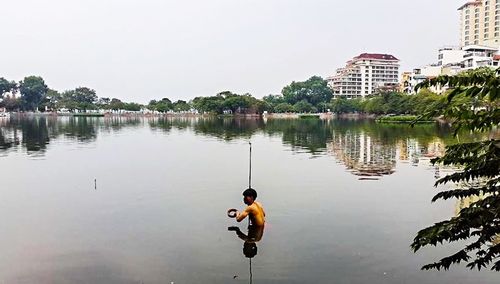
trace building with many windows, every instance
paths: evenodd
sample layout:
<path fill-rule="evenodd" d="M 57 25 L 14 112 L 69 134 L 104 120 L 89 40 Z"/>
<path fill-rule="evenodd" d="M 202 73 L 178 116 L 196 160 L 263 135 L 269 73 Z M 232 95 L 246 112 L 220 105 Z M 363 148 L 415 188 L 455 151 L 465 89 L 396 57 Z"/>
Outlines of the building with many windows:
<path fill-rule="evenodd" d="M 347 62 L 346 66 L 337 70 L 335 75 L 328 78 L 328 82 L 333 91 L 335 98 L 340 96 L 350 98 L 362 97 L 382 91 L 395 90 L 399 89 L 399 59 L 391 55 L 383 54 L 364 53 Z"/>
<path fill-rule="evenodd" d="M 460 14 L 460 22 L 461 26 L 460 30 L 461 36 L 461 46 L 476 45 L 488 46 L 496 48 L 500 46 L 500 0 L 474 0 L 466 3 L 459 8 Z"/>

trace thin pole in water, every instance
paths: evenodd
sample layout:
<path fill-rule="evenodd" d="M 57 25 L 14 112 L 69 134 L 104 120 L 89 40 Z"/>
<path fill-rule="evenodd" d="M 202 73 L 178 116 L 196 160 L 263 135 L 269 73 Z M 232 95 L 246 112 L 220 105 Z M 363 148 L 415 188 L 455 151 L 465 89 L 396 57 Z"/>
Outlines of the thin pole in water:
<path fill-rule="evenodd" d="M 251 188 L 252 169 L 252 144 L 249 140 L 249 188 Z"/>
<path fill-rule="evenodd" d="M 249 264 L 250 268 L 250 284 L 252 284 L 253 279 L 252 266 L 252 258 L 250 258 L 250 266 Z"/>

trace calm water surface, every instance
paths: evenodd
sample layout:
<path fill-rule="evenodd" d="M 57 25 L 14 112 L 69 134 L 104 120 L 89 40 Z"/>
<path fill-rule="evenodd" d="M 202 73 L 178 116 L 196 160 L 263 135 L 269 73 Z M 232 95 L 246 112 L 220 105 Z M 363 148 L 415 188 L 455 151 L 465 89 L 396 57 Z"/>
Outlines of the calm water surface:
<path fill-rule="evenodd" d="M 411 253 L 409 245 L 418 230 L 444 218 L 452 217 L 461 206 L 457 201 L 429 203 L 436 190 L 432 185 L 436 178 L 452 170 L 430 166 L 429 159 L 442 153 L 445 145 L 456 142 L 448 129 L 432 125 L 415 127 L 379 125 L 368 121 L 173 119 L 99 118 L 18 118 L 0 119 L 0 217 L 0 283 L 371 283 L 500 283 L 500 274 L 491 272 L 472 272 L 461 266 L 445 272 L 421 272 L 419 267 L 458 249 L 453 246 Z M 264 236 L 257 244 L 246 243 L 227 227 L 238 225 L 246 235 L 246 223 L 237 224 L 225 216 L 228 207 L 243 207 L 241 193 L 247 186 L 248 140 L 254 144 L 254 164 L 253 183 L 268 214 Z"/>

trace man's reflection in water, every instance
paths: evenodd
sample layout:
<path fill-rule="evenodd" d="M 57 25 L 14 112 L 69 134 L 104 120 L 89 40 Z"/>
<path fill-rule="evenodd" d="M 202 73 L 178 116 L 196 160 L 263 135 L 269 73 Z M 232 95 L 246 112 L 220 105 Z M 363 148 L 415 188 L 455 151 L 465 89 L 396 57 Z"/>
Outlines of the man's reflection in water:
<path fill-rule="evenodd" d="M 257 244 L 263 237 L 264 230 L 264 226 L 258 226 L 250 225 L 248 228 L 248 234 L 244 234 L 238 227 L 235 226 L 227 228 L 229 229 L 227 230 L 236 232 L 237 236 L 244 241 L 243 248 L 243 252 L 244 256 L 250 259 L 250 283 L 252 283 L 252 277 L 253 279 L 252 270 L 252 266 L 251 260 L 256 256 L 258 251 Z"/>

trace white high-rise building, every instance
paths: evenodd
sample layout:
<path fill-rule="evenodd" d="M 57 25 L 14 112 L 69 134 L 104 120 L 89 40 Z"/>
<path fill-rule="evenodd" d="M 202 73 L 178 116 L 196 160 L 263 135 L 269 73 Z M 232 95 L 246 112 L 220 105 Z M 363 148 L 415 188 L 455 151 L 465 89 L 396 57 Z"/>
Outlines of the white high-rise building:
<path fill-rule="evenodd" d="M 500 46 L 500 0 L 476 0 L 474 1 L 470 1 L 461 6 L 458 10 L 460 11 L 460 22 L 461 44 L 462 46 L 477 45 L 487 46 L 497 48 Z"/>
<path fill-rule="evenodd" d="M 386 90 L 397 90 L 399 86 L 399 60 L 392 55 L 384 54 L 376 54 L 364 53 L 347 62 L 346 66 L 337 70 L 336 75 L 328 78 L 328 82 L 333 91 L 335 98 L 340 96 L 350 98 L 362 97 Z"/>

